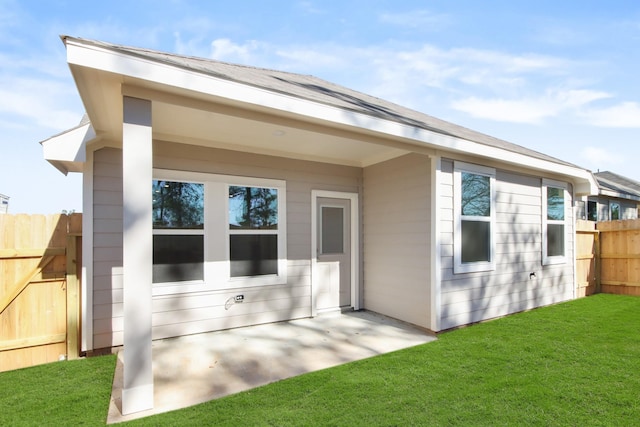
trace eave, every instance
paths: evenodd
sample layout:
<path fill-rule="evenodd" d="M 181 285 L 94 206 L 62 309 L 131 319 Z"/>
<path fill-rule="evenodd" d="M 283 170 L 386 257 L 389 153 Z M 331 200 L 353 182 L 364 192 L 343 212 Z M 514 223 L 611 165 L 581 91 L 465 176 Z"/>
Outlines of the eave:
<path fill-rule="evenodd" d="M 97 133 L 103 140 L 118 141 L 121 135 L 122 117 L 122 95 L 143 97 L 154 101 L 154 138 L 289 157 L 363 167 L 411 152 L 433 155 L 447 152 L 495 161 L 553 176 L 561 176 L 573 183 L 577 195 L 597 194 L 597 185 L 592 173 L 576 166 L 546 160 L 430 130 L 269 90 L 111 49 L 86 40 L 64 37 L 69 65 L 88 114 Z M 187 128 L 175 118 L 197 117 L 201 120 Z M 163 117 L 156 126 L 155 117 Z M 208 127 L 207 123 L 214 123 L 216 127 Z"/>
<path fill-rule="evenodd" d="M 70 172 L 82 172 L 84 164 L 86 160 L 86 146 L 97 138 L 91 123 L 86 123 L 40 142 L 42 146 L 44 158 L 61 172 L 66 175 Z"/>

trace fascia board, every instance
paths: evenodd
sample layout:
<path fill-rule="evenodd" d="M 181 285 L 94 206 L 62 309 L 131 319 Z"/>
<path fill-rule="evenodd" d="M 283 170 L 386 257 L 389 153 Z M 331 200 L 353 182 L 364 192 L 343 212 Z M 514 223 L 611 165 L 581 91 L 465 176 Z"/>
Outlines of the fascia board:
<path fill-rule="evenodd" d="M 70 130 L 41 142 L 44 159 L 48 161 L 66 175 L 70 171 L 78 171 L 82 170 L 82 165 L 86 160 L 86 145 L 96 138 L 96 134 L 90 123 L 86 124 Z"/>
<path fill-rule="evenodd" d="M 327 105 L 208 75 L 111 50 L 73 39 L 67 39 L 67 59 L 70 64 L 91 68 L 134 78 L 153 82 L 215 97 L 308 118 L 317 121 L 332 122 L 338 125 L 361 129 L 367 132 L 374 132 L 394 138 L 400 138 L 413 145 L 429 144 L 439 149 L 497 159 L 511 164 L 568 176 L 581 181 L 587 179 L 590 190 L 595 183 L 589 172 L 579 168 L 552 162 L 451 136 Z"/>
<path fill-rule="evenodd" d="M 621 193 L 616 191 L 605 189 L 600 189 L 600 194 L 605 196 L 617 198 L 622 199 L 637 201 L 640 201 L 640 197 L 625 193 Z"/>

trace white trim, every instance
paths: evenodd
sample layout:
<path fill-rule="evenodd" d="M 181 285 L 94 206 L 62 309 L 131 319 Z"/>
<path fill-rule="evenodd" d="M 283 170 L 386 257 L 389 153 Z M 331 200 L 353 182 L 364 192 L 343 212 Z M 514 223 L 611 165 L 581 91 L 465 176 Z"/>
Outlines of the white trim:
<path fill-rule="evenodd" d="M 83 164 L 86 162 L 86 146 L 96 138 L 96 133 L 89 122 L 43 141 L 41 143 L 44 158 L 61 172 L 66 175 L 70 172 L 83 172 Z"/>
<path fill-rule="evenodd" d="M 542 219 L 542 265 L 547 265 L 566 264 L 568 259 L 567 254 L 567 236 L 569 232 L 571 222 L 573 207 L 568 192 L 568 184 L 564 182 L 546 179 L 542 179 L 541 193 Z M 564 220 L 561 221 L 547 220 L 547 187 L 557 188 L 563 190 L 564 208 Z M 562 224 L 564 227 L 564 255 L 560 256 L 548 256 L 547 251 L 547 241 L 548 237 L 547 232 L 547 228 L 548 224 Z"/>
<path fill-rule="evenodd" d="M 152 194 L 150 190 L 153 166 L 152 144 L 152 102 L 142 99 L 123 97 L 122 169 L 123 173 L 123 263 L 122 267 L 123 289 L 123 321 L 124 363 L 122 403 L 123 415 L 153 408 L 153 388 L 154 384 L 152 360 L 152 272 L 153 244 L 151 231 L 152 225 Z"/>
<path fill-rule="evenodd" d="M 83 173 L 83 203 L 82 232 L 82 271 L 81 284 L 82 288 L 81 309 L 82 322 L 81 335 L 81 351 L 89 351 L 94 349 L 93 344 L 93 254 L 94 247 L 93 214 L 94 209 L 93 205 L 94 159 L 94 151 L 90 150 L 86 153 L 86 160 Z"/>
<path fill-rule="evenodd" d="M 288 280 L 287 245 L 287 216 L 286 181 L 281 180 L 174 170 L 154 168 L 153 179 L 200 183 L 205 185 L 205 222 L 203 230 L 154 230 L 152 234 L 203 234 L 205 238 L 205 252 L 204 280 L 198 280 L 179 282 L 153 283 L 153 296 L 250 287 L 286 284 Z M 231 233 L 228 226 L 228 186 L 244 186 L 274 188 L 278 190 L 278 230 L 235 230 Z M 230 277 L 229 238 L 230 234 L 270 234 L 278 236 L 278 274 L 249 277 Z M 220 247 L 220 241 L 224 241 L 224 247 Z"/>
<path fill-rule="evenodd" d="M 332 198 L 349 200 L 351 204 L 351 216 L 350 220 L 351 238 L 351 304 L 354 310 L 360 310 L 360 276 L 359 271 L 360 267 L 359 262 L 360 258 L 359 251 L 360 244 L 359 239 L 359 212 L 358 193 L 318 190 L 312 190 L 311 195 L 311 254 L 312 258 L 311 263 L 311 301 L 312 315 L 314 318 L 318 314 L 316 306 L 318 287 L 316 280 L 317 276 L 318 253 L 317 252 L 317 228 L 318 224 L 317 211 L 317 198 Z"/>
<path fill-rule="evenodd" d="M 438 156 L 431 157 L 431 260 L 431 312 L 430 327 L 432 331 L 438 332 L 440 329 L 440 320 L 442 317 L 442 254 L 441 215 L 440 211 L 441 207 L 441 202 L 440 198 L 442 193 L 441 189 L 442 181 L 442 157 Z"/>
<path fill-rule="evenodd" d="M 453 202 L 454 212 L 454 274 L 487 271 L 491 271 L 495 270 L 495 245 L 496 223 L 496 169 L 463 162 L 455 161 L 453 173 L 453 192 L 454 198 Z M 490 223 L 489 261 L 485 261 L 469 263 L 462 263 L 462 233 L 461 228 L 462 224 L 461 187 L 461 179 L 462 172 L 466 172 L 489 177 L 490 181 L 490 213 L 489 217 L 469 217 L 469 220 L 475 220 Z"/>
<path fill-rule="evenodd" d="M 288 115 L 301 116 L 322 122 L 327 122 L 359 129 L 367 133 L 373 132 L 402 139 L 412 145 L 422 146 L 426 143 L 442 149 L 460 153 L 468 153 L 489 158 L 497 158 L 507 163 L 562 174 L 588 182 L 586 193 L 597 193 L 598 186 L 592 174 L 584 169 L 540 159 L 433 131 L 352 111 L 347 114 L 340 108 L 296 97 L 186 69 L 102 47 L 92 42 L 66 36 L 64 40 L 67 50 L 67 60 L 70 65 L 85 67 L 137 78 L 212 96 L 219 100 L 233 103 L 242 102 L 250 107 L 272 109 Z"/>
<path fill-rule="evenodd" d="M 441 226 L 440 222 L 441 218 L 441 203 L 440 199 L 441 195 L 441 156 L 433 156 L 431 160 L 431 222 L 430 226 L 431 238 L 431 265 L 430 272 L 431 310 L 430 329 L 436 332 L 440 330 L 441 313 L 442 309 L 441 304 L 441 261 Z"/>

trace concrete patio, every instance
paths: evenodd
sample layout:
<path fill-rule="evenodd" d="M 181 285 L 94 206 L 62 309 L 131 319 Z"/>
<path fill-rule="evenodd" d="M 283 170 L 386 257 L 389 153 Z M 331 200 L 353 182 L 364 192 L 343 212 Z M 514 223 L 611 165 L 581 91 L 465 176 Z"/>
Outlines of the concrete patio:
<path fill-rule="evenodd" d="M 122 351 L 118 356 L 107 423 L 116 423 L 182 408 L 211 400 L 283 379 L 369 357 L 406 348 L 436 340 L 433 334 L 402 322 L 372 312 L 360 311 L 354 312 L 327 314 L 316 317 L 181 337 L 153 342 L 154 400 L 154 409 L 124 416 L 121 412 L 122 372 Z"/>

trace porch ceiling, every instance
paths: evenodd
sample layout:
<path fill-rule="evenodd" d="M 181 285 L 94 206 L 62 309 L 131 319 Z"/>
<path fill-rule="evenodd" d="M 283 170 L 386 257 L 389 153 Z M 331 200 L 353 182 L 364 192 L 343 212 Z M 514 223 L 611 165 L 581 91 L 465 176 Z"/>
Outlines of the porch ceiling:
<path fill-rule="evenodd" d="M 276 112 L 257 105 L 233 103 L 226 99 L 189 91 L 177 86 L 169 86 L 88 68 L 71 65 L 71 69 L 99 141 L 103 144 L 117 146 L 121 143 L 122 127 L 122 95 L 152 100 L 153 139 L 211 147 L 359 167 L 363 167 L 403 155 L 411 151 L 403 147 L 403 142 L 381 137 L 373 132 L 366 133 L 296 116 L 290 113 Z"/>
<path fill-rule="evenodd" d="M 405 154 L 409 151 L 366 141 L 366 137 L 361 137 L 311 124 L 283 118 L 252 114 L 253 117 L 236 116 L 231 113 L 215 112 L 202 110 L 160 102 L 153 102 L 153 138 L 184 143 L 300 159 L 318 161 L 362 167 Z"/>

